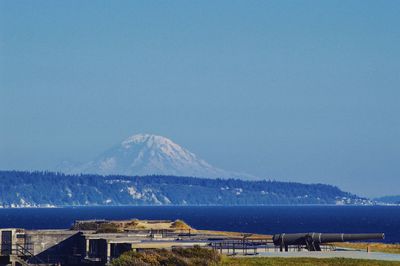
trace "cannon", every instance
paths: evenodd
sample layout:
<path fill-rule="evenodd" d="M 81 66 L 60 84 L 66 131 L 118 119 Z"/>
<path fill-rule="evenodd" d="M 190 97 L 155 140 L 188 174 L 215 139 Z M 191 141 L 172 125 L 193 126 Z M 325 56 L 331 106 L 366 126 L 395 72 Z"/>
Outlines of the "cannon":
<path fill-rule="evenodd" d="M 312 251 L 321 251 L 320 244 L 330 243 L 335 242 L 339 242 L 354 241 L 365 240 L 384 239 L 384 233 L 353 234 L 349 234 L 315 233 L 303 233 L 287 234 L 283 233 L 273 235 L 273 241 L 276 246 L 280 246 L 280 251 L 283 251 L 283 247 L 287 252 L 289 245 L 305 246 L 307 250 Z"/>

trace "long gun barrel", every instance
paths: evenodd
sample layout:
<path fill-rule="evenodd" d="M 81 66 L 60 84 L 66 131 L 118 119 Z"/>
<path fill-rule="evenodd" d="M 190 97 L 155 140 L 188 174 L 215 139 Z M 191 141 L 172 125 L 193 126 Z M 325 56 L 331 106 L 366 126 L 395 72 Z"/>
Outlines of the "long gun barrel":
<path fill-rule="evenodd" d="M 320 251 L 320 244 L 328 243 L 333 242 L 337 242 L 356 241 L 363 240 L 384 239 L 384 233 L 353 234 L 335 234 L 327 233 L 329 234 L 319 233 L 306 233 L 286 234 L 277 234 L 273 236 L 273 241 L 276 246 L 280 246 L 282 251 L 284 246 L 287 251 L 289 245 L 305 245 L 308 250 L 313 251 Z"/>

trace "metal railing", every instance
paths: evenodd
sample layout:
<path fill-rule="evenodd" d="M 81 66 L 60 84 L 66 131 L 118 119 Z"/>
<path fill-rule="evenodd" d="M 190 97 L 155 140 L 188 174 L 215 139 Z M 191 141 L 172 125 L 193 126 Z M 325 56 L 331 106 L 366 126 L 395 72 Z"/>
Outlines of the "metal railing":
<path fill-rule="evenodd" d="M 211 248 L 221 253 L 225 253 L 229 255 L 243 254 L 244 255 L 253 255 L 258 254 L 258 251 L 267 251 L 268 248 L 272 247 L 272 241 L 267 239 L 263 240 L 257 239 L 259 240 L 246 239 L 242 240 L 232 239 L 224 239 L 226 240 L 215 241 L 210 243 Z"/>
<path fill-rule="evenodd" d="M 29 261 L 36 264 L 45 264 L 45 262 L 37 256 L 33 254 L 33 244 L 28 243 L 28 244 L 23 245 L 19 244 L 14 244 L 2 243 L 4 244 L 0 244 L 1 256 L 17 256 L 21 258 L 25 261 Z"/>

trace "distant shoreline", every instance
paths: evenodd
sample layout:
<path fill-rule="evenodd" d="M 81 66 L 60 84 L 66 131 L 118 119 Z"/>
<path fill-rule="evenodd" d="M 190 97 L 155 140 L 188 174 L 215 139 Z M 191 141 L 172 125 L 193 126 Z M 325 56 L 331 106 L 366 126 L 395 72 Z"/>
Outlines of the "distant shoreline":
<path fill-rule="evenodd" d="M 376 206 L 385 207 L 400 207 L 400 204 L 373 204 L 369 205 L 363 204 L 280 204 L 266 205 L 258 204 L 260 205 L 255 204 L 245 205 L 220 205 L 214 204 L 216 205 L 211 204 L 207 205 L 179 205 L 166 204 L 162 205 L 76 205 L 54 206 L 24 206 L 8 207 L 0 206 L 0 210 L 3 209 L 51 209 L 74 208 L 89 208 L 100 207 L 98 208 L 105 207 L 109 208 L 118 207 L 372 207 Z"/>

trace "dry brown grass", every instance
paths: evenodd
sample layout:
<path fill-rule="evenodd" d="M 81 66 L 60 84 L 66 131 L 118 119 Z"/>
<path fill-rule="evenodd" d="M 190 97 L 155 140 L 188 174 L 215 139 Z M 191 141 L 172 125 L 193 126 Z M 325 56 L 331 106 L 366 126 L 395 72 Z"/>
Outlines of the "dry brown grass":
<path fill-rule="evenodd" d="M 110 223 L 102 223 L 101 225 L 100 223 L 98 230 L 97 228 L 96 233 L 118 233 L 122 232 L 122 231 L 118 225 Z"/>
<path fill-rule="evenodd" d="M 117 221 L 118 220 L 98 223 L 91 221 L 86 222 L 82 222 L 77 226 L 73 227 L 73 229 L 78 230 L 97 230 L 103 227 L 113 227 L 115 232 L 121 232 L 125 230 L 167 230 L 186 231 L 191 230 L 192 233 L 196 234 L 205 234 L 225 236 L 239 238 L 245 236 L 249 239 L 272 239 L 272 236 L 268 235 L 255 234 L 251 234 L 240 232 L 219 231 L 209 230 L 197 230 L 192 228 L 192 227 L 182 220 L 169 221 L 161 220 L 147 220 L 131 219 L 133 220 Z"/>
<path fill-rule="evenodd" d="M 400 244 L 392 244 L 376 243 L 356 242 L 352 243 L 348 242 L 343 242 L 345 243 L 335 243 L 336 246 L 339 247 L 351 248 L 363 250 L 367 250 L 367 247 L 369 247 L 370 251 L 374 252 L 378 252 L 393 253 L 400 254 Z"/>
<path fill-rule="evenodd" d="M 171 224 L 170 228 L 175 229 L 183 230 L 187 230 L 191 229 L 191 227 L 183 221 L 181 220 L 176 220 Z"/>
<path fill-rule="evenodd" d="M 221 260 L 221 256 L 215 250 L 205 249 L 195 246 L 196 247 L 183 249 L 179 248 L 168 250 L 164 249 L 148 250 L 140 252 L 130 251 L 124 253 L 118 258 L 114 259 L 111 263 L 112 266 L 135 266 L 133 265 L 142 266 L 217 266 Z"/>
<path fill-rule="evenodd" d="M 269 258 L 265 257 L 254 257 L 250 258 L 246 257 L 228 257 L 224 256 L 220 265 L 223 266 L 289 266 L 316 266 L 314 265 L 323 266 L 392 266 L 396 266 L 400 265 L 400 262 L 390 261 L 367 260 L 361 259 L 335 258 L 325 258 L 321 259 L 317 258 L 285 258 L 273 257 Z"/>
<path fill-rule="evenodd" d="M 112 227 L 115 231 L 119 231 L 121 232 L 125 230 L 195 230 L 188 225 L 188 224 L 181 220 L 172 221 L 160 220 L 145 220 L 131 219 L 133 220 L 115 221 L 98 221 L 100 222 L 92 221 L 82 221 L 78 224 L 76 224 L 70 229 L 77 230 L 97 230 L 102 229 L 106 227 L 108 229 Z"/>

